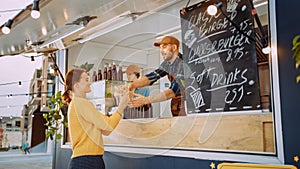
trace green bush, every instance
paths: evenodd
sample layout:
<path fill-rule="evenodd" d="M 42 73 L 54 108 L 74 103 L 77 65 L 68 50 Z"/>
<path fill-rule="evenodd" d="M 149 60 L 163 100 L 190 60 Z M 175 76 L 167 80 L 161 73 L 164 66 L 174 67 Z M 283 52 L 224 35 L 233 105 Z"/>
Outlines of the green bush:
<path fill-rule="evenodd" d="M 60 91 L 51 97 L 50 102 L 47 107 L 51 110 L 47 113 L 45 113 L 44 112 L 43 117 L 46 121 L 45 126 L 47 126 L 48 127 L 46 131 L 46 139 L 48 139 L 50 138 L 51 140 L 55 139 L 56 141 L 62 138 L 62 134 L 56 132 L 63 126 L 66 126 L 67 128 L 67 122 L 63 121 L 63 119 L 61 114 L 61 110 L 66 110 L 64 109 L 68 106 L 63 102 L 61 95 L 61 91 Z"/>
<path fill-rule="evenodd" d="M 294 53 L 293 58 L 295 61 L 295 65 L 297 70 L 298 69 L 300 64 L 300 35 L 298 35 L 294 37 L 293 42 L 293 47 L 292 49 Z M 297 84 L 298 83 L 300 82 L 300 75 L 297 75 L 296 80 Z"/>

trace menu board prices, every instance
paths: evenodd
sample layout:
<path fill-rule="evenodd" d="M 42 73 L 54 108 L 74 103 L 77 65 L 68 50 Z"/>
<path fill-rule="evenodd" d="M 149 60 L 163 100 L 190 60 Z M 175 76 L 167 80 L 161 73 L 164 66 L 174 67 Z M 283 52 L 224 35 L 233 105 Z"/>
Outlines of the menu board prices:
<path fill-rule="evenodd" d="M 253 110 L 260 109 L 260 101 L 258 75 L 257 68 L 256 51 L 254 37 L 254 27 L 253 18 L 250 5 L 248 1 L 236 0 L 224 0 L 220 1 L 207 1 L 196 4 L 185 9 L 185 12 L 181 12 L 182 45 L 183 51 L 183 57 L 185 64 L 185 94 L 187 105 L 187 113 L 213 112 L 224 111 L 230 111 Z M 207 7 L 212 4 L 221 3 L 223 4 L 219 7 L 216 15 L 209 15 L 207 12 Z"/>

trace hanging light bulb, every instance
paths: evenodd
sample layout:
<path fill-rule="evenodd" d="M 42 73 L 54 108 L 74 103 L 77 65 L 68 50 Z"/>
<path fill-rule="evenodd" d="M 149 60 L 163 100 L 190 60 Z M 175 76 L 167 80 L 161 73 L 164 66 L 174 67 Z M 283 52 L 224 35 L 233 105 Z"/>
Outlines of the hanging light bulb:
<path fill-rule="evenodd" d="M 271 50 L 272 49 L 268 46 L 267 46 L 263 48 L 262 47 L 262 52 L 265 54 L 269 54 Z"/>
<path fill-rule="evenodd" d="M 19 87 L 22 87 L 22 82 L 20 80 L 18 83 Z"/>
<path fill-rule="evenodd" d="M 216 15 L 218 8 L 219 6 L 220 8 L 222 6 L 222 2 L 219 2 L 213 5 L 209 5 L 207 9 L 207 13 L 210 15 Z"/>
<path fill-rule="evenodd" d="M 55 71 L 55 66 L 53 65 L 51 65 L 49 69 L 49 73 L 52 75 L 54 75 Z"/>
<path fill-rule="evenodd" d="M 210 15 L 216 15 L 217 11 L 217 7 L 214 5 L 209 5 L 207 9 L 207 13 Z"/>
<path fill-rule="evenodd" d="M 39 1 L 38 0 L 34 0 L 33 3 L 31 13 L 31 17 L 35 19 L 38 19 L 40 16 L 39 5 Z"/>
<path fill-rule="evenodd" d="M 13 22 L 10 18 L 4 25 L 2 29 L 2 32 L 5 34 L 9 34 L 11 29 L 12 23 Z"/>

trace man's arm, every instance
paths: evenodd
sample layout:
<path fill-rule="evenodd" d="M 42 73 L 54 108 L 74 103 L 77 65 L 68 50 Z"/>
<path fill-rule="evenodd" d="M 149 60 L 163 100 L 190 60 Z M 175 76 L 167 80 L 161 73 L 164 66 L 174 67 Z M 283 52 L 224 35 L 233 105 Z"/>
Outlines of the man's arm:
<path fill-rule="evenodd" d="M 151 82 L 150 81 L 148 78 L 149 77 L 144 76 L 139 79 L 131 83 L 130 83 L 128 87 L 129 91 L 133 91 L 134 89 L 150 85 Z"/>
<path fill-rule="evenodd" d="M 173 91 L 174 90 L 168 89 L 167 89 L 161 93 L 158 94 L 154 96 L 150 96 L 146 98 L 148 98 L 148 102 L 151 103 L 153 103 L 165 101 L 170 99 L 174 97 L 175 97 L 175 95 Z"/>
<path fill-rule="evenodd" d="M 131 83 L 128 87 L 129 91 L 133 91 L 134 89 L 139 88 L 146 86 L 152 85 L 154 83 L 159 79 L 162 77 L 166 76 L 168 74 L 165 70 L 163 66 L 164 64 L 165 66 L 165 62 L 163 62 L 160 67 L 156 69 L 156 70 L 152 72 L 147 74 L 139 79 Z"/>
<path fill-rule="evenodd" d="M 154 96 L 145 97 L 145 96 L 138 94 L 134 94 L 135 97 L 134 97 L 130 103 L 130 106 L 133 107 L 138 107 L 147 104 L 159 102 L 165 101 L 174 97 L 175 97 L 175 95 L 172 89 L 167 89 L 161 93 L 158 94 Z"/>

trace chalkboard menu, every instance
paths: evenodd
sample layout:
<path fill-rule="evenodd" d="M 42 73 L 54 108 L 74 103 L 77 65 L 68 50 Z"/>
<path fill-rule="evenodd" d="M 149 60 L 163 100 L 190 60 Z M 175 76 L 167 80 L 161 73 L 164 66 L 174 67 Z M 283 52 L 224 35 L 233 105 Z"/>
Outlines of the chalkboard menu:
<path fill-rule="evenodd" d="M 185 95 L 187 103 L 187 113 L 217 112 L 224 111 L 234 111 L 255 110 L 260 109 L 260 102 L 259 85 L 257 69 L 257 64 L 254 31 L 254 20 L 251 11 L 251 7 L 248 1 L 240 0 L 224 0 L 220 1 L 207 1 L 196 4 L 187 8 L 180 13 L 181 17 L 182 40 L 183 52 L 183 57 L 185 64 Z M 207 13 L 207 7 L 212 4 L 216 4 L 222 1 L 222 6 L 219 7 L 216 15 L 212 16 Z"/>

